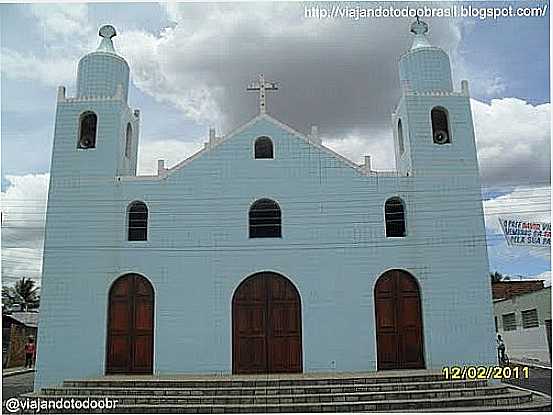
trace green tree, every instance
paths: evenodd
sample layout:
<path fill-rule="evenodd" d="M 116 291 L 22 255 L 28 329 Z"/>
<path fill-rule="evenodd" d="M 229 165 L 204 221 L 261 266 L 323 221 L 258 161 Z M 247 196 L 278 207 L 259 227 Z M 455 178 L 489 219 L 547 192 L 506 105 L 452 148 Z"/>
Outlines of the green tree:
<path fill-rule="evenodd" d="M 492 284 L 493 283 L 503 281 L 508 281 L 512 278 L 510 276 L 506 275 L 503 274 L 497 271 L 493 272 L 490 272 L 490 276 Z"/>
<path fill-rule="evenodd" d="M 493 283 L 500 282 L 505 277 L 499 272 L 495 271 L 490 273 L 491 282 Z"/>
<path fill-rule="evenodd" d="M 15 283 L 14 287 L 4 286 L 2 288 L 2 300 L 3 304 L 10 307 L 16 304 L 20 304 L 20 311 L 27 311 L 33 308 L 38 308 L 40 300 L 39 290 L 40 289 L 35 280 L 23 277 Z"/>

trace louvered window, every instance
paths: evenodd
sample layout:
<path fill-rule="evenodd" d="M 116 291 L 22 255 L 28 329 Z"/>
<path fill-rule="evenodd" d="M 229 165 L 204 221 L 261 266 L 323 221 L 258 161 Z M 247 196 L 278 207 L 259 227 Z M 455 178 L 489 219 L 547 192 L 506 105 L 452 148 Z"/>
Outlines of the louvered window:
<path fill-rule="evenodd" d="M 511 331 L 516 330 L 516 318 L 515 313 L 510 313 L 502 315 L 503 329 L 505 331 Z"/>
<path fill-rule="evenodd" d="M 523 328 L 530 328 L 537 327 L 539 326 L 537 309 L 530 309 L 532 310 L 528 310 L 522 311 L 522 324 Z"/>

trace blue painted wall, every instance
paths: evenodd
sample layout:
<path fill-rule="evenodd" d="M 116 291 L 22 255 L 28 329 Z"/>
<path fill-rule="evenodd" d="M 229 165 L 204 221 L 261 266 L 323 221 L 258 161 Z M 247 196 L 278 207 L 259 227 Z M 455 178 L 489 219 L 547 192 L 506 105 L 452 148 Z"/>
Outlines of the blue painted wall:
<path fill-rule="evenodd" d="M 125 93 L 106 98 L 58 98 L 46 231 L 36 389 L 68 379 L 104 374 L 107 320 L 108 290 L 115 279 L 129 271 L 149 278 L 155 290 L 154 369 L 155 373 L 230 372 L 232 367 L 231 298 L 236 287 L 250 274 L 266 270 L 282 273 L 296 285 L 301 296 L 304 372 L 376 370 L 376 345 L 373 289 L 378 277 L 389 268 L 403 268 L 414 275 L 421 287 L 425 360 L 427 367 L 436 368 L 456 363 L 493 364 L 496 355 L 485 236 L 472 123 L 468 94 L 464 92 L 415 90 L 405 89 L 392 121 L 394 126 L 402 118 L 406 150 L 401 157 L 397 150 L 397 130 L 395 139 L 398 174 L 368 172 L 267 115 L 259 116 L 190 159 L 156 176 L 135 176 L 137 139 L 135 134 L 131 158 L 124 157 L 124 136 L 128 121 L 138 130 L 138 117 L 127 106 Z M 282 209 L 282 239 L 248 239 L 248 210 L 254 200 L 267 197 L 277 201 Z M 143 200 L 149 207 L 148 242 L 127 242 L 126 206 L 134 200 Z M 401 196 L 406 206 L 407 237 L 385 238 L 383 203 L 391 196 Z M 78 116 L 84 110 L 94 110 L 99 116 L 97 148 L 89 150 L 77 150 Z M 430 109 L 438 104 L 448 109 L 453 143 L 441 146 L 432 144 Z M 275 147 L 275 159 L 254 160 L 253 141 L 260 135 L 271 137 Z M 116 82 L 127 82 L 125 77 L 112 72 Z"/>

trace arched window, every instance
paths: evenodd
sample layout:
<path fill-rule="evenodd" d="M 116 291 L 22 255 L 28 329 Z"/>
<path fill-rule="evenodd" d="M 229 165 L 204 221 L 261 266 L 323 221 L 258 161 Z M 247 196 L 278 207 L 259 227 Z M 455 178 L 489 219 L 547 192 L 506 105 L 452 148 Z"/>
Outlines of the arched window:
<path fill-rule="evenodd" d="M 388 199 L 385 203 L 385 219 L 386 237 L 404 237 L 406 233 L 405 220 L 404 206 L 403 202 L 400 198 L 395 197 Z"/>
<path fill-rule="evenodd" d="M 138 201 L 130 204 L 128 208 L 128 241 L 147 241 L 148 214 L 148 210 L 146 204 L 142 202 Z"/>
<path fill-rule="evenodd" d="M 97 127 L 97 115 L 90 111 L 88 111 L 81 114 L 79 121 L 79 131 L 78 148 L 85 149 L 95 148 L 96 141 Z"/>
<path fill-rule="evenodd" d="M 450 134 L 448 121 L 448 117 L 447 113 L 445 109 L 438 107 L 436 107 L 431 110 L 432 131 L 433 141 L 436 144 L 444 144 L 451 143 L 451 138 Z"/>
<path fill-rule="evenodd" d="M 398 140 L 399 152 L 401 156 L 404 152 L 404 142 L 402 124 L 401 119 L 399 119 L 398 122 L 397 132 L 398 134 Z"/>
<path fill-rule="evenodd" d="M 281 237 L 281 211 L 279 206 L 275 201 L 268 199 L 260 199 L 252 204 L 249 213 L 249 238 Z"/>
<path fill-rule="evenodd" d="M 274 158 L 273 145 L 272 140 L 268 137 L 260 137 L 255 140 L 254 147 L 255 159 L 270 159 Z"/>
<path fill-rule="evenodd" d="M 132 139 L 132 128 L 131 123 L 128 123 L 127 126 L 126 132 L 125 151 L 125 157 L 129 158 L 131 157 Z"/>

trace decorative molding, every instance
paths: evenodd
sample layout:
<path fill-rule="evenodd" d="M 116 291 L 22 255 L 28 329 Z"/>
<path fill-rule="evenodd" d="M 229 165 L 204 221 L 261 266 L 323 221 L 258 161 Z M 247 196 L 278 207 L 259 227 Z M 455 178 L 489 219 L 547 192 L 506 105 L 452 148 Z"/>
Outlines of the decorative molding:
<path fill-rule="evenodd" d="M 123 94 L 123 84 L 118 84 L 116 89 L 116 93 L 112 96 L 105 95 L 89 96 L 82 96 L 66 97 L 66 90 L 65 86 L 58 86 L 58 93 L 57 97 L 59 102 L 77 103 L 78 102 L 103 101 L 125 101 Z M 136 109 L 134 111 L 134 115 L 137 119 L 140 115 L 140 110 Z"/>
<path fill-rule="evenodd" d="M 366 172 L 370 172 L 371 170 L 371 156 L 369 155 L 365 155 L 364 158 L 364 163 L 362 166 L 362 167 Z"/>
<path fill-rule="evenodd" d="M 310 140 L 319 144 L 323 143 L 322 142 L 321 139 L 319 135 L 318 126 L 316 125 L 312 125 L 311 128 L 311 132 L 309 136 Z"/>
<path fill-rule="evenodd" d="M 165 166 L 165 160 L 161 159 L 157 160 L 157 174 L 158 176 L 165 175 L 165 173 L 167 170 Z"/>
<path fill-rule="evenodd" d="M 64 102 L 66 99 L 66 87 L 64 86 L 60 86 L 58 87 L 57 100 L 59 102 Z"/>
<path fill-rule="evenodd" d="M 466 96 L 465 93 L 461 92 L 449 91 L 440 91 L 437 90 L 433 91 L 410 91 L 405 93 L 405 95 L 410 96 Z"/>
<path fill-rule="evenodd" d="M 100 101 L 122 101 L 122 99 L 116 96 L 82 96 L 78 97 L 73 97 L 65 98 L 64 102 L 73 103 L 81 102 Z"/>
<path fill-rule="evenodd" d="M 468 80 L 462 80 L 461 83 L 461 93 L 465 96 L 470 97 L 469 84 Z"/>

